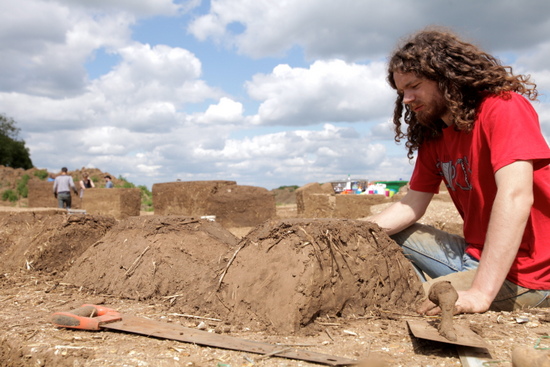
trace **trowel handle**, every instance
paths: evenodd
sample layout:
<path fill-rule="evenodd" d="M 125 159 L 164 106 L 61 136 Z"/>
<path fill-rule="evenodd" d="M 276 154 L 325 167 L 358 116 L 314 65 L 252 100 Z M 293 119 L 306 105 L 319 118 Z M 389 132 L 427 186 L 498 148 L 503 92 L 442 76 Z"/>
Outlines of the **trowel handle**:
<path fill-rule="evenodd" d="M 121 314 L 115 310 L 102 306 L 87 304 L 85 304 L 78 308 L 67 312 L 57 312 L 52 315 L 52 322 L 55 326 L 59 327 L 89 330 L 101 330 L 101 324 L 122 320 Z"/>

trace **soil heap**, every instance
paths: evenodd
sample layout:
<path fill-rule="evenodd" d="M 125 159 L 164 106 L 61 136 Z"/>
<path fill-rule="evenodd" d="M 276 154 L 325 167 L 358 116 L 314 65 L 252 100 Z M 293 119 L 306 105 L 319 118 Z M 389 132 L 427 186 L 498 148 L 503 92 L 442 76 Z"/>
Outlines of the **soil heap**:
<path fill-rule="evenodd" d="M 133 217 L 120 223 L 82 255 L 65 276 L 64 281 L 100 294 L 109 294 L 137 300 L 171 298 L 174 310 L 181 313 L 197 312 L 222 318 L 240 326 L 275 332 L 296 332 L 309 325 L 320 315 L 334 315 L 363 314 L 369 309 L 382 308 L 387 309 L 410 308 L 424 293 L 411 265 L 404 257 L 400 248 L 375 225 L 359 221 L 334 219 L 316 220 L 300 219 L 267 221 L 238 242 L 233 235 L 218 224 L 207 220 L 173 216 Z"/>
<path fill-rule="evenodd" d="M 230 310 L 234 320 L 241 320 L 251 327 L 260 325 L 276 332 L 295 332 L 311 324 L 318 316 L 329 316 L 364 315 L 368 310 L 381 309 L 411 309 L 424 295 L 421 285 L 409 261 L 405 259 L 401 249 L 375 224 L 355 220 L 335 219 L 288 219 L 277 221 L 268 221 L 251 232 L 241 241 L 233 262 L 228 264 L 228 268 L 221 284 L 220 298 Z"/>
<path fill-rule="evenodd" d="M 81 255 L 94 243 L 104 236 L 115 223 L 115 219 L 111 217 L 85 215 L 68 215 L 54 210 L 41 212 L 0 212 L 0 272 L 14 272 L 20 269 L 43 271 L 53 274 L 66 272 L 74 261 Z"/>
<path fill-rule="evenodd" d="M 104 237 L 85 252 L 65 276 L 64 281 L 80 286 L 99 294 L 108 294 L 136 300 L 145 300 L 164 297 L 179 305 L 179 312 L 190 312 L 207 309 L 216 283 L 216 275 L 221 272 L 238 240 L 218 223 L 199 218 L 175 216 L 147 216 L 143 217 L 132 217 L 120 222 Z"/>

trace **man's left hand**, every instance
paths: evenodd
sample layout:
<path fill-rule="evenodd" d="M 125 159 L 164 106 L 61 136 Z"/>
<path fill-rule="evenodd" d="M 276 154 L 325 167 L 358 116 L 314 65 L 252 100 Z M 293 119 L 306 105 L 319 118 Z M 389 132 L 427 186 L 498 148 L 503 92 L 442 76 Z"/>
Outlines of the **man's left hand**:
<path fill-rule="evenodd" d="M 482 294 L 470 290 L 466 291 L 458 291 L 459 298 L 455 304 L 454 314 L 467 313 L 482 313 L 487 311 L 490 307 L 491 303 L 484 294 Z M 425 315 L 432 316 L 441 313 L 441 309 L 428 299 L 426 299 L 417 310 L 418 313 Z"/>

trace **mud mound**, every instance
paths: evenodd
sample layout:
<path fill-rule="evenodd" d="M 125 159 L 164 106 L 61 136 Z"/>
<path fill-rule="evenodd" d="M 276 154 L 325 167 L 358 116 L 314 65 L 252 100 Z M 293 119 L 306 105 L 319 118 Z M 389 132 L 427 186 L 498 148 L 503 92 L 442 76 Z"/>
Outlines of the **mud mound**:
<path fill-rule="evenodd" d="M 49 212 L 8 212 L 0 214 L 0 272 L 12 272 L 21 269 L 45 271 L 51 273 L 61 273 L 68 270 L 74 260 L 80 256 L 85 250 L 102 237 L 115 223 L 114 218 L 99 216 L 68 215 L 64 213 L 53 214 Z"/>
<path fill-rule="evenodd" d="M 263 330 L 268 329 L 276 333 L 295 332 L 312 323 L 317 317 L 326 315 L 335 316 L 361 315 L 373 309 L 402 309 L 411 307 L 424 293 L 411 265 L 404 257 L 399 247 L 378 227 L 365 222 L 337 219 L 295 219 L 265 222 L 240 241 L 218 223 L 191 217 L 163 216 L 130 218 L 117 224 L 102 239 L 92 246 L 76 261 L 64 278 L 64 282 L 73 284 L 95 293 L 139 300 L 162 299 L 177 312 L 219 317 L 234 325 Z"/>
<path fill-rule="evenodd" d="M 374 224 L 358 221 L 338 219 L 290 219 L 266 222 L 246 236 L 240 243 L 233 260 L 229 264 L 220 289 L 220 298 L 231 312 L 232 319 L 273 329 L 277 332 L 294 332 L 313 322 L 316 317 L 326 315 L 335 316 L 362 315 L 369 310 L 411 308 L 423 295 L 421 284 L 410 263 L 404 256 L 399 246 Z"/>
<path fill-rule="evenodd" d="M 98 293 L 115 295 L 121 297 L 139 300 L 163 297 L 172 304 L 179 307 L 178 311 L 187 312 L 201 308 L 206 308 L 217 283 L 219 275 L 231 255 L 238 240 L 218 223 L 190 217 L 172 216 L 149 216 L 147 217 L 133 217 L 119 223 L 103 238 L 80 257 L 66 275 L 64 281 Z"/>

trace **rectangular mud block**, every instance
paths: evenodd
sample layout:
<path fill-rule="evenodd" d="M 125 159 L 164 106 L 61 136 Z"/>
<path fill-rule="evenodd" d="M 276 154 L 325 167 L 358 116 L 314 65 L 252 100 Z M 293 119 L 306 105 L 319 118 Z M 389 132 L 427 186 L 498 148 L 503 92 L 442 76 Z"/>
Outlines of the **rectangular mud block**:
<path fill-rule="evenodd" d="M 141 204 L 141 190 L 138 188 L 113 188 L 109 189 L 103 188 L 93 188 L 85 191 L 81 204 L 81 208 L 85 210 L 87 214 L 104 215 L 114 216 L 117 219 L 124 219 L 133 216 L 139 216 Z"/>

